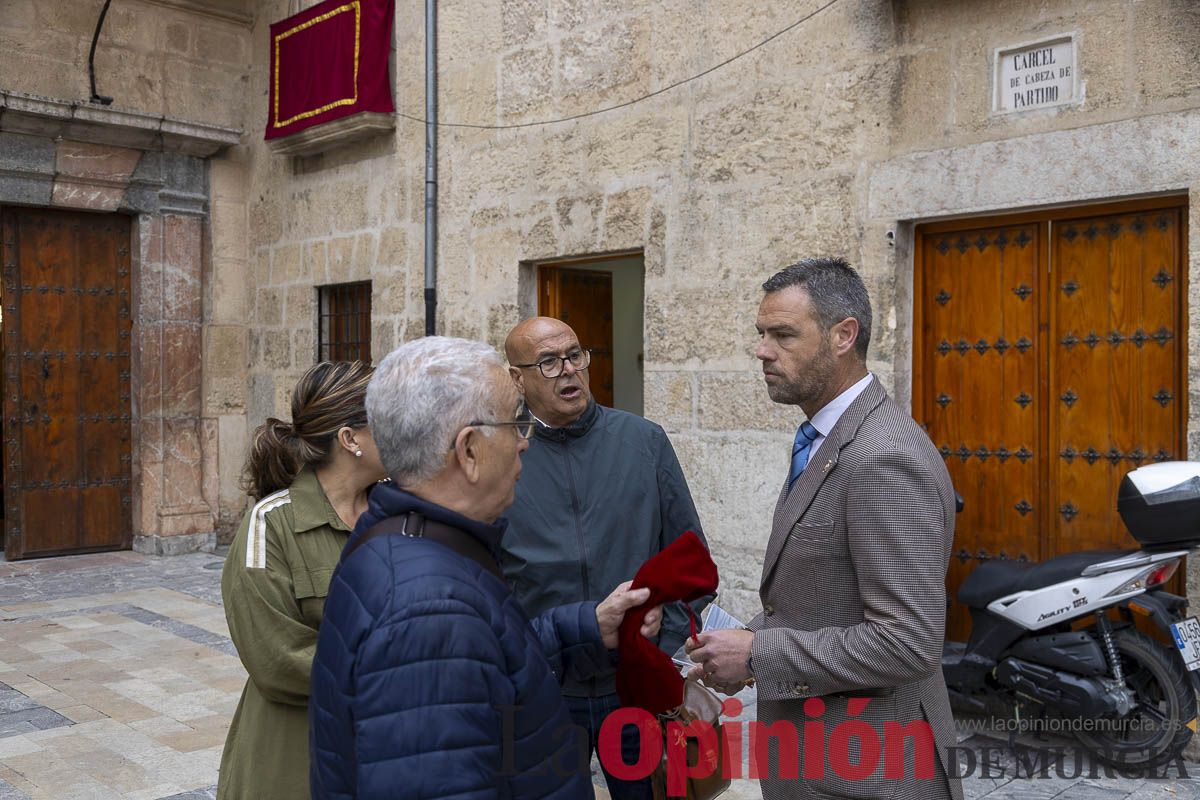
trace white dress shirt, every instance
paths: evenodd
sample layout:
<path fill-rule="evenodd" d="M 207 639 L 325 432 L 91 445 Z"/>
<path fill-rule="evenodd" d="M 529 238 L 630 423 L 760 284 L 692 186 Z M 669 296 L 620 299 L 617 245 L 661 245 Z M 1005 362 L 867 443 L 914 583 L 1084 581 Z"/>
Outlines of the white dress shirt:
<path fill-rule="evenodd" d="M 810 421 L 819 434 L 811 445 L 809 459 L 810 463 L 812 458 L 819 450 L 826 437 L 846 410 L 852 403 L 866 388 L 873 378 L 872 374 L 868 372 L 866 376 L 848 388 L 819 410 Z"/>

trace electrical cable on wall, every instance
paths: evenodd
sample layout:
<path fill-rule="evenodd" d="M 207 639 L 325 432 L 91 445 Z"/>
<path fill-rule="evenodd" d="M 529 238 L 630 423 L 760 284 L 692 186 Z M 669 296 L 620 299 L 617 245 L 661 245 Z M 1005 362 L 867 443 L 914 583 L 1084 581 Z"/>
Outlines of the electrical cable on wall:
<path fill-rule="evenodd" d="M 108 106 L 113 102 L 113 97 L 99 95 L 96 88 L 94 61 L 97 43 L 111 0 L 105 0 L 98 19 L 91 44 L 88 61 L 88 65 L 91 93 L 90 102 Z"/>
<path fill-rule="evenodd" d="M 667 92 L 703 77 L 743 57 L 785 34 L 839 2 L 841 0 L 830 0 L 816 9 L 756 44 L 701 72 L 634 99 L 595 110 L 555 119 L 509 124 L 482 124 L 443 122 L 433 122 L 432 124 L 442 128 L 459 128 L 497 130 L 516 129 L 549 125 L 581 119 L 628 107 Z M 406 114 L 402 112 L 395 112 L 397 116 L 426 125 L 431 123 L 424 118 Z"/>

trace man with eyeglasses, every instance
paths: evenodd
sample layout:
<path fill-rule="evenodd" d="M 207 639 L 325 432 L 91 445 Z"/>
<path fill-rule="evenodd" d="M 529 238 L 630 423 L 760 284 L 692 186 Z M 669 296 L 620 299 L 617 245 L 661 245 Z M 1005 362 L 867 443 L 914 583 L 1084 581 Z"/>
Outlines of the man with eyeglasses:
<path fill-rule="evenodd" d="M 588 368 L 592 357 L 568 324 L 554 318 L 535 317 L 522 321 L 509 333 L 505 345 L 511 375 L 536 421 L 512 507 L 508 510 L 509 528 L 502 545 L 502 565 L 518 601 L 531 617 L 561 604 L 602 598 L 647 560 L 689 529 L 704 539 L 695 507 L 675 453 L 662 427 L 636 415 L 596 404 L 590 392 Z M 589 677 L 570 677 L 563 682 L 563 693 L 575 723 L 588 731 L 592 750 L 605 717 L 620 706 L 615 687 L 615 670 L 608 669 Z M 666 607 L 658 646 L 674 655 L 689 633 L 689 618 L 682 605 Z M 636 800 L 653 797 L 649 781 L 626 782 L 604 772 L 613 800 Z M 639 733 L 630 725 L 623 732 L 622 746 L 625 763 L 636 763 Z M 697 615 L 711 598 L 693 604 Z"/>
<path fill-rule="evenodd" d="M 332 576 L 311 674 L 310 725 L 312 797 L 423 800 L 451 797 L 574 800 L 592 797 L 588 753 L 559 692 L 563 677 L 577 679 L 614 663 L 618 627 L 626 611 L 647 601 L 650 593 L 621 583 L 598 602 L 568 603 L 527 618 L 517 606 L 501 574 L 497 553 L 506 528 L 502 514 L 511 502 L 533 424 L 497 352 L 486 344 L 445 337 L 428 337 L 401 345 L 378 365 L 367 389 L 366 404 L 370 429 L 391 482 L 376 485 Z M 662 611 L 649 612 L 641 634 L 656 637 Z"/>

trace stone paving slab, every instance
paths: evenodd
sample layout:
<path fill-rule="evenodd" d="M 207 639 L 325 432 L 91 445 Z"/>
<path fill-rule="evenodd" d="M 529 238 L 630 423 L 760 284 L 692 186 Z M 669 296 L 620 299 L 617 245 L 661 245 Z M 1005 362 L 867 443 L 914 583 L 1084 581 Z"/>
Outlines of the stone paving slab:
<path fill-rule="evenodd" d="M 137 800 L 212 800 L 223 741 L 245 677 L 228 634 L 219 600 L 219 570 L 203 568 L 221 560 L 205 553 L 163 560 L 129 552 L 0 564 L 0 800 L 71 800 L 129 798 Z"/>
<path fill-rule="evenodd" d="M 227 632 L 219 591 L 221 557 L 207 553 L 163 558 L 123 552 L 17 562 L 0 562 L 0 800 L 213 800 L 221 749 L 245 676 Z M 1000 748 L 989 775 L 977 769 L 962 782 L 968 800 L 1200 800 L 1200 764 L 1184 763 L 1189 776 L 1154 779 L 1110 777 L 1083 758 L 1081 769 L 1074 768 L 1075 750 L 1064 740 L 1017 739 L 1018 745 L 1063 747 L 1070 753 L 1061 778 L 1051 769 L 1047 778 L 1028 779 L 1002 733 L 965 719 L 959 721 L 959 745 L 981 754 L 984 748 Z M 759 800 L 761 793 L 757 781 L 737 780 L 723 800 Z M 753 720 L 756 707 L 753 689 L 737 695 L 745 709 L 738 719 Z M 597 800 L 610 800 L 596 768 Z"/>

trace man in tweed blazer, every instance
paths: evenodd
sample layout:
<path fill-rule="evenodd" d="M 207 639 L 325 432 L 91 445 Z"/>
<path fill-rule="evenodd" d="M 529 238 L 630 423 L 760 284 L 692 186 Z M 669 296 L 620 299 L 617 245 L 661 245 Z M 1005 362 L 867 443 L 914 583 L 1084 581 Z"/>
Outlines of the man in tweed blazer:
<path fill-rule="evenodd" d="M 689 648 L 707 682 L 734 691 L 745 678 L 756 678 L 760 723 L 790 723 L 772 746 L 762 789 L 765 800 L 812 798 L 885 798 L 931 800 L 962 797 L 962 789 L 947 758 L 956 736 L 940 665 L 945 623 L 945 575 L 951 551 L 955 510 L 953 489 L 942 459 L 920 426 L 893 402 L 865 365 L 872 321 L 869 298 L 858 274 L 843 259 L 806 259 L 768 279 L 756 322 L 761 338 L 756 354 L 762 363 L 769 396 L 776 402 L 800 405 L 808 418 L 797 435 L 766 550 L 760 588 L 763 609 L 743 631 L 706 632 Z"/>

